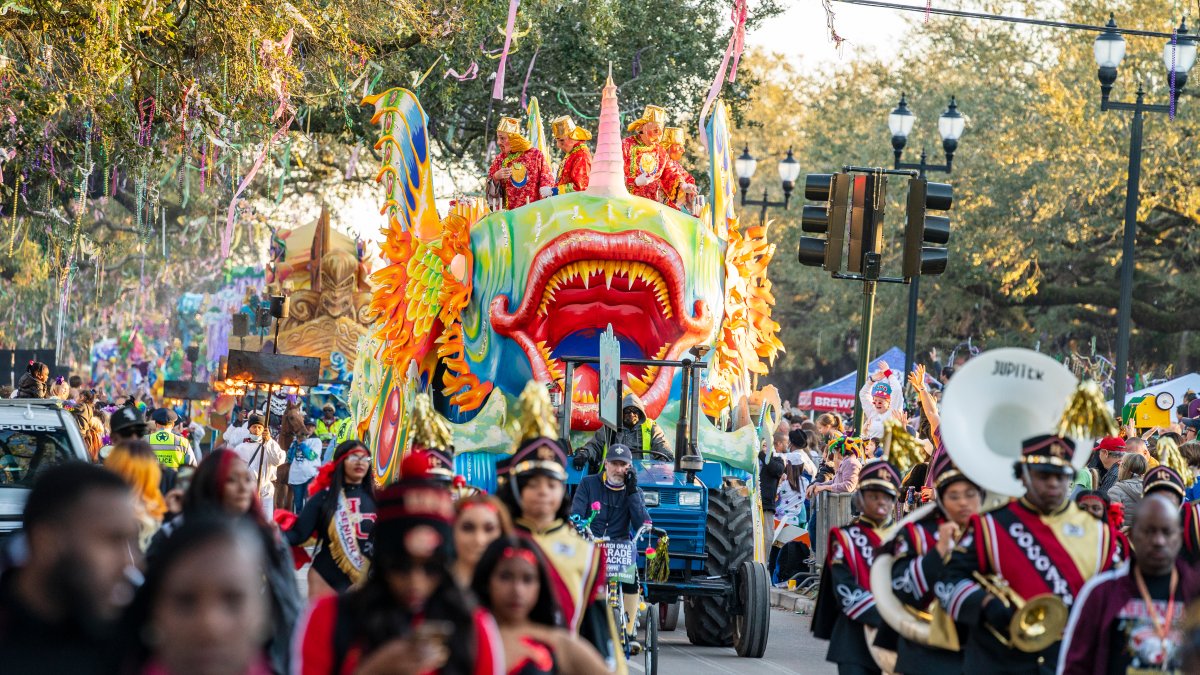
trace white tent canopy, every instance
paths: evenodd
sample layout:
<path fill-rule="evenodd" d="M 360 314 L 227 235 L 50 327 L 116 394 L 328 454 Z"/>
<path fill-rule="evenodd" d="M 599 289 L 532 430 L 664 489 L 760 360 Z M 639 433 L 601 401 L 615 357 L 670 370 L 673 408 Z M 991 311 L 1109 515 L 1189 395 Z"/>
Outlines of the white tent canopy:
<path fill-rule="evenodd" d="M 1178 417 L 1175 413 L 1174 408 L 1182 404 L 1185 393 L 1190 390 L 1200 394 L 1200 374 L 1190 373 L 1180 377 L 1149 387 L 1144 388 L 1126 395 L 1126 402 L 1135 397 L 1145 394 L 1157 394 L 1163 392 L 1168 392 L 1173 396 L 1175 403 L 1170 415 L 1173 422 L 1178 422 Z M 1107 402 L 1111 406 L 1111 400 Z"/>

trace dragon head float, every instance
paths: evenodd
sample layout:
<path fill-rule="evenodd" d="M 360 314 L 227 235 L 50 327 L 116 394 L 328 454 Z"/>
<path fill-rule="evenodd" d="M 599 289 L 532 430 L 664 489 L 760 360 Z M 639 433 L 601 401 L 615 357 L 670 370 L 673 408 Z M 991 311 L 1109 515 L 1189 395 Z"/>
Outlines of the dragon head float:
<path fill-rule="evenodd" d="M 563 383 L 563 356 L 597 356 L 599 335 L 611 324 L 626 358 L 678 360 L 699 344 L 709 347 L 711 358 L 701 391 L 702 411 L 714 418 L 744 402 L 752 391 L 752 374 L 766 372 L 767 364 L 782 348 L 770 310 L 774 302 L 765 270 L 774 252 L 763 225 L 742 229 L 733 212 L 734 180 L 726 112 L 719 102 L 707 124 L 711 179 L 711 203 L 695 217 L 625 191 L 615 88 L 610 78 L 603 91 L 597 148 L 588 190 L 544 199 L 513 210 L 489 213 L 483 199 L 459 199 L 442 218 L 434 205 L 426 116 L 413 92 L 395 88 L 367 98 L 384 133 L 376 145 L 383 157 L 378 179 L 385 191 L 382 255 L 385 266 L 373 275 L 375 331 L 361 341 L 351 397 L 360 435 L 376 448 L 377 475 L 388 480 L 409 442 L 407 417 L 417 392 L 430 390 L 437 410 L 454 423 L 456 452 L 508 450 L 509 441 L 502 431 L 508 412 L 529 380 Z M 641 397 L 652 419 L 678 401 L 681 377 L 675 368 L 622 366 L 623 387 Z M 576 366 L 572 386 L 572 429 L 583 434 L 599 427 L 597 371 L 593 366 Z M 530 129 L 542 128 L 536 102 L 530 102 Z"/>

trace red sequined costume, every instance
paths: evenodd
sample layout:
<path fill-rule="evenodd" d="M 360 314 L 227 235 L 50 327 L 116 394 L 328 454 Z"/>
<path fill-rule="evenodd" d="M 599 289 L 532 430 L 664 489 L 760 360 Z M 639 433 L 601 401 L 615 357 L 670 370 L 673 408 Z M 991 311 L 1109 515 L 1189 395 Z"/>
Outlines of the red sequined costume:
<path fill-rule="evenodd" d="M 678 161 L 668 158 L 666 167 L 663 173 L 662 182 L 665 203 L 675 209 L 681 210 L 688 194 L 681 189 L 684 184 L 695 185 L 695 179 Z"/>
<path fill-rule="evenodd" d="M 585 144 L 581 143 L 569 151 L 564 158 L 556 183 L 558 194 L 565 194 L 570 192 L 587 190 L 591 169 L 592 157 L 589 149 Z"/>
<path fill-rule="evenodd" d="M 641 144 L 636 135 L 626 138 L 622 143 L 622 152 L 624 161 L 626 186 L 631 194 L 662 202 L 660 192 L 663 188 L 662 179 L 669 160 L 665 149 L 658 143 L 647 145 Z M 645 185 L 639 186 L 635 182 L 638 175 L 644 173 L 653 179 Z"/>
<path fill-rule="evenodd" d="M 489 179 L 499 182 L 504 186 L 504 209 L 514 209 L 540 199 L 540 188 L 553 185 L 550 168 L 543 155 L 537 148 L 530 148 L 522 152 L 499 156 L 493 161 L 488 173 Z M 494 174 L 502 168 L 508 168 L 513 172 L 507 180 L 497 181 Z"/>

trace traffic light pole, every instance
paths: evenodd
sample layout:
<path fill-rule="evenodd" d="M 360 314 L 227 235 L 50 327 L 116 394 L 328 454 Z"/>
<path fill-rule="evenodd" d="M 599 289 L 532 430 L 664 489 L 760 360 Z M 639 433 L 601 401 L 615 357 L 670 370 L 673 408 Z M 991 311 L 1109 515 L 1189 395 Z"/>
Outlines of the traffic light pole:
<path fill-rule="evenodd" d="M 880 269 L 880 253 L 870 252 L 865 255 L 864 263 L 862 316 L 860 323 L 860 339 L 858 347 L 858 365 L 854 398 L 854 427 L 861 436 L 863 411 L 859 393 L 866 382 L 870 360 L 873 325 L 873 314 Z"/>
<path fill-rule="evenodd" d="M 920 274 L 912 278 L 909 289 L 905 349 L 905 364 L 904 371 L 906 375 L 912 372 L 915 364 L 917 314 L 920 289 Z M 894 169 L 915 169 L 918 173 L 918 177 L 924 178 L 927 172 L 933 171 L 947 173 L 952 172 L 950 163 L 943 165 L 928 165 L 927 160 L 927 153 L 923 148 L 918 163 L 905 163 L 900 161 L 901 152 L 897 149 L 894 164 Z"/>

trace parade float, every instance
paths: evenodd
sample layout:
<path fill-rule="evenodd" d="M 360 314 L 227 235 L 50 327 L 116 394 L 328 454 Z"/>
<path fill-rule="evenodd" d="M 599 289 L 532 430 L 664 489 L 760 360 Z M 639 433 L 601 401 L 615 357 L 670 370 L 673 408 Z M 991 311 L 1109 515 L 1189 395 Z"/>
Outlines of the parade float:
<path fill-rule="evenodd" d="M 778 395 L 752 385 L 782 347 L 770 311 L 774 301 L 766 270 L 775 248 L 766 239 L 766 223 L 746 227 L 736 219 L 730 136 L 725 109 L 719 100 L 705 123 L 710 173 L 708 205 L 695 217 L 653 200 L 630 195 L 625 186 L 616 92 L 611 76 L 603 91 L 596 152 L 588 188 L 492 213 L 483 199 L 456 199 L 443 217 L 434 203 L 427 119 L 414 93 L 400 88 L 366 98 L 381 129 L 379 182 L 384 186 L 383 268 L 373 275 L 375 330 L 360 342 L 350 402 L 360 436 L 373 448 L 378 479 L 392 481 L 408 444 L 408 417 L 417 395 L 431 395 L 436 410 L 452 422 L 456 472 L 472 485 L 494 490 L 496 458 L 512 450 L 513 440 L 506 430 L 517 396 L 531 379 L 567 394 L 571 443 L 576 448 L 599 428 L 597 367 L 580 364 L 565 383 L 564 356 L 597 356 L 599 335 L 611 324 L 623 358 L 674 363 L 675 367 L 622 365 L 623 390 L 639 395 L 668 438 L 676 438 L 676 425 L 685 426 L 688 448 L 675 448 L 676 457 L 696 450 L 704 459 L 690 468 L 663 462 L 649 475 L 639 472 L 642 487 L 663 494 L 652 516 L 671 530 L 671 581 L 650 588 L 653 601 L 669 605 L 682 596 L 689 603 L 688 634 L 694 643 L 736 646 L 740 655 L 762 656 L 769 618 L 757 484 L 757 452 L 777 421 Z M 679 367 L 686 360 L 707 360 L 704 368 Z M 527 128 L 542 128 L 535 106 Z"/>
<path fill-rule="evenodd" d="M 370 267 L 362 243 L 331 228 L 329 211 L 323 206 L 318 220 L 308 225 L 276 233 L 272 247 L 274 262 L 268 282 L 277 288 L 290 289 L 290 315 L 280 321 L 278 352 L 292 355 L 320 357 L 322 361 L 322 380 L 345 382 L 352 371 L 359 339 L 367 333 L 372 323 L 370 283 Z"/>

